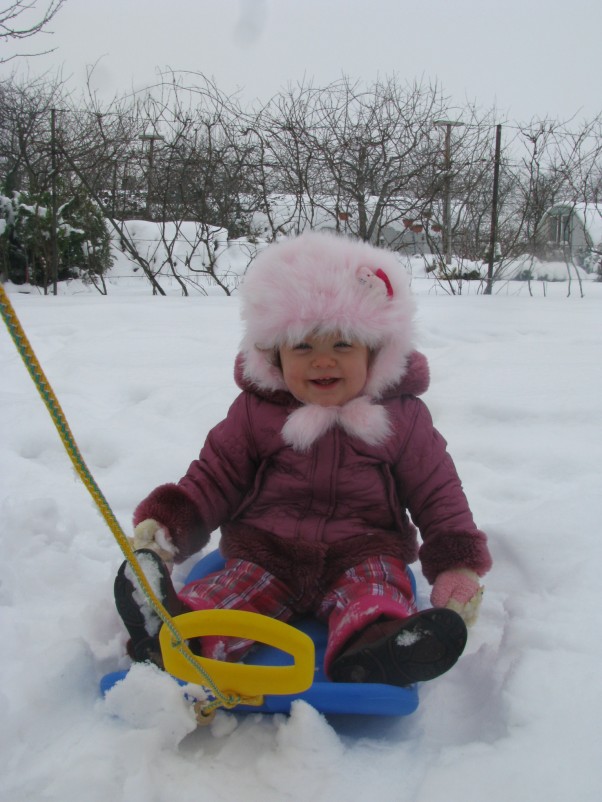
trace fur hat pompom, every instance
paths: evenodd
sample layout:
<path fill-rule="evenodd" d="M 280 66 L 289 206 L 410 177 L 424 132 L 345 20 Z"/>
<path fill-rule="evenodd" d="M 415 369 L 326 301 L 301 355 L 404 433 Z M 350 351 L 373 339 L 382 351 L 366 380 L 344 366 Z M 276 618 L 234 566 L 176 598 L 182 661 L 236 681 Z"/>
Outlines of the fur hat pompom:
<path fill-rule="evenodd" d="M 408 356 L 412 349 L 414 305 L 406 272 L 393 253 L 347 237 L 319 232 L 309 232 L 292 239 L 268 246 L 256 259 L 248 271 L 241 287 L 241 315 L 246 328 L 241 347 L 245 378 L 263 390 L 285 390 L 281 372 L 274 361 L 274 350 L 283 345 L 293 346 L 309 335 L 338 333 L 343 338 L 359 341 L 373 352 L 365 394 L 377 399 L 388 387 L 397 384 L 404 375 Z"/>

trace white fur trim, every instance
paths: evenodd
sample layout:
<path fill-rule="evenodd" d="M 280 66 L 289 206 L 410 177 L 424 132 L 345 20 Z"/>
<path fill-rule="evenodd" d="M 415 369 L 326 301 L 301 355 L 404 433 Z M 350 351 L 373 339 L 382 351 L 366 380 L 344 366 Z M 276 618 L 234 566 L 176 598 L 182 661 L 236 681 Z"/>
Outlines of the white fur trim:
<path fill-rule="evenodd" d="M 384 407 L 374 403 L 366 396 L 361 396 L 348 402 L 343 407 L 308 404 L 293 411 L 288 417 L 282 431 L 282 435 L 286 443 L 290 445 L 297 451 L 306 451 L 320 438 L 335 425 L 339 425 L 349 434 L 371 445 L 377 445 L 385 441 L 391 431 L 388 415 Z"/>
<path fill-rule="evenodd" d="M 369 347 L 373 353 L 365 393 L 379 399 L 387 389 L 399 383 L 406 370 L 407 358 L 412 349 L 414 304 L 406 271 L 392 252 L 355 240 L 322 232 L 307 232 L 296 238 L 268 246 L 252 264 L 241 286 L 241 311 L 245 332 L 240 349 L 243 357 L 245 378 L 261 389 L 272 391 L 284 388 L 278 370 L 271 361 L 272 351 L 285 344 L 293 345 L 312 332 L 333 333 L 356 340 Z M 388 284 L 378 276 L 380 271 L 386 276 Z"/>
<path fill-rule="evenodd" d="M 288 417 L 282 429 L 282 435 L 286 443 L 290 445 L 297 451 L 305 451 L 310 448 L 312 444 L 326 433 L 338 420 L 340 408 L 333 406 L 323 406 L 311 404 L 306 404 L 293 411 Z"/>
<path fill-rule="evenodd" d="M 340 409 L 339 421 L 341 426 L 351 435 L 357 437 L 370 445 L 377 445 L 385 441 L 392 431 L 386 409 L 381 404 L 375 404 L 366 396 L 361 396 L 350 401 Z"/>

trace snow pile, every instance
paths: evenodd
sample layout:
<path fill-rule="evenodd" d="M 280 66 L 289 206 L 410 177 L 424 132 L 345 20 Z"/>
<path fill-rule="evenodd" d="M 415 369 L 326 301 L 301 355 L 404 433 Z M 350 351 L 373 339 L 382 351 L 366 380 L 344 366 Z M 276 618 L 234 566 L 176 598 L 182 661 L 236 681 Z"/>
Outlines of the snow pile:
<path fill-rule="evenodd" d="M 99 289 L 108 294 L 135 294 L 154 291 L 147 273 L 151 274 L 166 294 L 197 294 L 217 296 L 235 292 L 242 278 L 260 250 L 266 247 L 271 233 L 265 219 L 258 217 L 253 224 L 262 238 L 229 238 L 226 229 L 191 221 L 169 222 L 153 222 L 135 219 L 118 222 L 119 230 L 111 228 L 111 267 L 103 274 L 103 280 L 96 279 Z M 428 248 L 416 248 L 400 241 L 396 254 L 400 264 L 413 279 L 429 282 L 431 292 L 482 294 L 488 271 L 488 263 L 453 256 L 450 265 L 443 265 L 440 255 L 430 253 Z M 599 278 L 596 272 L 589 273 L 575 264 L 548 261 L 526 254 L 519 257 L 496 262 L 494 266 L 495 292 L 506 292 L 507 282 L 541 282 L 595 281 Z M 306 228 L 309 223 L 294 222 L 294 207 L 288 208 L 285 202 L 294 200 L 293 196 L 274 196 L 279 205 L 274 219 L 281 221 L 280 229 L 293 230 Z M 59 287 L 60 294 L 96 293 L 97 288 L 78 279 L 62 282 Z M 315 228 L 333 228 L 324 217 L 311 217 Z M 32 291 L 30 285 L 18 285 L 21 292 Z M 292 216 L 289 220 L 283 213 L 288 210 Z M 41 288 L 33 288 L 34 292 L 41 292 Z"/>
<path fill-rule="evenodd" d="M 126 220 L 119 223 L 120 231 L 111 230 L 113 266 L 105 275 L 109 288 L 116 286 L 150 290 L 150 285 L 139 262 L 131 255 L 132 246 L 166 291 L 175 289 L 182 293 L 182 281 L 191 294 L 200 292 L 206 294 L 224 293 L 212 276 L 216 276 L 229 291 L 235 290 L 242 276 L 255 256 L 259 246 L 245 238 L 228 239 L 228 233 L 225 229 L 190 221 L 160 223 L 141 220 Z"/>
<path fill-rule="evenodd" d="M 50 802 L 166 802 L 190 800 L 276 802 L 393 800 L 397 802 L 505 802 L 509 799 L 533 802 L 597 802 L 602 796 L 600 666 L 602 662 L 602 608 L 600 604 L 602 440 L 601 285 L 588 283 L 584 299 L 555 283 L 533 298 L 511 286 L 494 297 L 437 295 L 427 292 L 430 282 L 418 282 L 419 346 L 431 360 L 432 386 L 425 398 L 458 466 L 479 525 L 489 533 L 495 564 L 487 579 L 483 609 L 464 656 L 450 673 L 421 687 L 421 703 L 415 715 L 399 719 L 325 717 L 299 702 L 289 718 L 220 712 L 209 727 L 197 729 L 181 688 L 152 666 L 140 666 L 103 701 L 97 683 L 104 673 L 127 666 L 125 634 L 112 605 L 112 583 L 122 555 L 73 471 L 48 416 L 6 332 L 0 336 L 0 402 L 1 541 L 0 620 L 4 654 L 0 666 L 0 798 L 17 802 L 41 798 Z M 208 429 L 220 420 L 237 392 L 232 379 L 233 359 L 240 336 L 236 296 L 158 297 L 115 286 L 107 298 L 94 293 L 51 298 L 13 293 L 12 299 L 91 470 L 127 532 L 133 507 L 156 484 L 177 479 L 196 455 Z M 428 590 L 419 576 L 419 591 L 424 604 Z"/>
<path fill-rule="evenodd" d="M 584 282 L 596 281 L 598 276 L 587 272 L 576 264 L 556 261 L 545 261 L 533 256 L 526 254 L 519 257 L 505 259 L 494 264 L 494 292 L 506 292 L 507 282 L 538 282 L 542 283 L 578 281 Z M 437 256 L 416 254 L 411 256 L 399 256 L 400 261 L 411 276 L 418 279 L 429 279 L 434 289 L 438 284 L 442 288 L 450 284 L 457 290 L 459 283 L 464 287 L 473 287 L 473 292 L 483 292 L 483 284 L 488 274 L 488 263 L 481 261 L 475 261 L 453 257 L 450 266 L 442 266 Z M 471 285 L 466 284 L 468 279 L 472 280 Z"/>
<path fill-rule="evenodd" d="M 507 281 L 512 280 L 551 282 L 565 282 L 571 280 L 594 281 L 598 278 L 596 274 L 590 274 L 580 266 L 566 261 L 547 261 L 525 254 L 524 256 L 505 261 L 500 269 L 500 278 Z"/>

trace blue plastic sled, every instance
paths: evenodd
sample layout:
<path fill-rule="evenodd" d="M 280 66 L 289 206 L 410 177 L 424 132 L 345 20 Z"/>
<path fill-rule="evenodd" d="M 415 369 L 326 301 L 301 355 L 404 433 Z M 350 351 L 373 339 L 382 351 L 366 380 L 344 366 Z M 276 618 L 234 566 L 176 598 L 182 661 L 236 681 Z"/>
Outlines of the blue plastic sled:
<path fill-rule="evenodd" d="M 308 690 L 294 695 L 265 695 L 263 705 L 258 706 L 240 705 L 235 708 L 236 713 L 289 713 L 292 703 L 298 699 L 304 700 L 320 712 L 328 714 L 344 714 L 390 716 L 400 716 L 412 714 L 418 706 L 418 693 L 416 685 L 404 688 L 390 685 L 365 683 L 335 683 L 330 681 L 323 671 L 323 662 L 327 639 L 327 628 L 315 619 L 307 618 L 294 623 L 296 627 L 311 637 L 315 646 L 316 664 L 314 682 Z M 288 665 L 291 657 L 277 648 L 260 644 L 244 659 L 246 664 L 273 666 Z M 216 550 L 205 556 L 194 566 L 186 579 L 186 583 L 201 578 L 222 568 L 225 560 Z M 109 673 L 101 680 L 100 687 L 104 694 L 127 675 L 127 671 Z M 408 568 L 412 582 L 415 587 L 415 579 Z"/>

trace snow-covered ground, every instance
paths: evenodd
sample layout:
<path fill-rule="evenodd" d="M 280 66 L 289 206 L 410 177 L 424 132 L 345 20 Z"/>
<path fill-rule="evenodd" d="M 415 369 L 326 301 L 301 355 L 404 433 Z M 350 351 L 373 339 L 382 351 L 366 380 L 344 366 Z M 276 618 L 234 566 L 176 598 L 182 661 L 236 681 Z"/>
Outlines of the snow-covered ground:
<path fill-rule="evenodd" d="M 427 292 L 433 283 L 416 280 L 420 347 L 430 359 L 433 383 L 425 398 L 457 464 L 479 525 L 488 532 L 496 565 L 487 579 L 483 610 L 464 657 L 450 673 L 422 687 L 419 711 L 407 718 L 324 717 L 300 702 L 289 717 L 219 713 L 210 728 L 197 729 L 178 688 L 162 673 L 142 666 L 105 701 L 99 697 L 98 680 L 107 671 L 126 666 L 125 635 L 112 603 L 112 581 L 122 555 L 69 462 L 51 422 L 6 332 L 0 333 L 0 495 L 2 572 L 0 576 L 0 799 L 9 801 L 94 802 L 251 801 L 408 802 L 598 802 L 602 797 L 601 571 L 602 471 L 602 285 L 588 282 L 583 299 L 564 284 L 537 285 L 531 298 L 524 283 L 509 285 L 492 297 Z M 177 479 L 197 453 L 208 429 L 220 419 L 236 393 L 231 370 L 240 334 L 236 296 L 159 297 L 113 284 L 106 298 L 93 291 L 54 298 L 12 291 L 12 301 L 63 407 L 86 461 L 127 532 L 133 506 L 158 483 Z"/>

